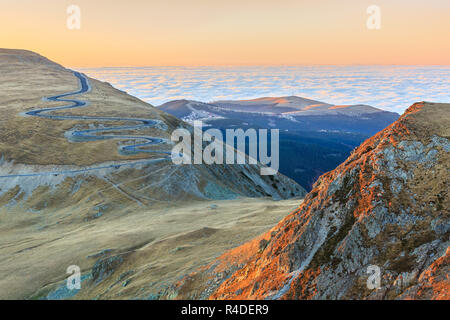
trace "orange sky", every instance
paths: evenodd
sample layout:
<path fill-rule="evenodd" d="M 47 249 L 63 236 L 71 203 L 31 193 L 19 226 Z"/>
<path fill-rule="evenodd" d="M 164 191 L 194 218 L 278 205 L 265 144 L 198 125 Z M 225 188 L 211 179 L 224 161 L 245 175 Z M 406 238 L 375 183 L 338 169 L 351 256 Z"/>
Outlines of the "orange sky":
<path fill-rule="evenodd" d="M 72 67 L 95 66 L 255 65 L 348 64 L 415 64 L 450 65 L 450 0 L 444 0 L 346 0 L 147 0 L 0 0 L 0 47 L 30 49 L 64 65 Z M 66 9 L 71 3 L 81 7 L 81 30 L 69 30 L 66 26 Z M 369 30 L 366 26 L 367 15 L 366 10 L 371 3 L 381 7 L 381 30 Z"/>

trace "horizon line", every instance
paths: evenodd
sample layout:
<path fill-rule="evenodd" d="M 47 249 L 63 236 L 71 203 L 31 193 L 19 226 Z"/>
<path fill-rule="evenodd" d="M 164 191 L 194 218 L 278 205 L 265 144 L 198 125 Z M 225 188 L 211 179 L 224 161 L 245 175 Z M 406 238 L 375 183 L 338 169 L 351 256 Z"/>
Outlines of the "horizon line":
<path fill-rule="evenodd" d="M 220 64 L 198 65 L 181 64 L 167 65 L 114 65 L 92 66 L 67 66 L 67 68 L 82 68 L 86 69 L 93 68 L 160 68 L 183 67 L 201 68 L 204 67 L 271 67 L 368 67 L 372 66 L 389 67 L 449 67 L 450 69 L 450 64 L 383 64 L 378 63 L 374 64 Z"/>

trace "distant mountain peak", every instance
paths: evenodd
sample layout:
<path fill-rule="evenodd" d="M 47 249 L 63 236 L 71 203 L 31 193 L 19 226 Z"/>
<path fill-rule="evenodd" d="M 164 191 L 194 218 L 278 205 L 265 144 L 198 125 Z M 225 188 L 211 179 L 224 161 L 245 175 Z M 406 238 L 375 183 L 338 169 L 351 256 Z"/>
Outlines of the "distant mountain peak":
<path fill-rule="evenodd" d="M 222 100 L 206 103 L 190 100 L 178 100 L 167 102 L 159 107 L 163 110 L 170 113 L 170 110 L 173 110 L 175 116 L 180 117 L 180 114 L 185 114 L 187 110 L 181 111 L 187 105 L 201 105 L 204 107 L 209 107 L 219 108 L 225 111 L 281 115 L 286 115 L 299 117 L 304 116 L 319 116 L 338 115 L 355 117 L 359 117 L 368 114 L 382 113 L 385 114 L 394 114 L 398 116 L 396 113 L 389 112 L 367 105 L 362 104 L 350 105 L 335 105 L 306 98 L 295 96 L 287 96 L 283 97 L 266 97 L 244 100 Z"/>
<path fill-rule="evenodd" d="M 322 102 L 300 97 L 296 96 L 286 96 L 284 97 L 263 97 L 254 99 L 244 100 L 229 100 L 215 101 L 214 104 L 224 108 L 232 109 L 236 110 L 261 111 L 278 113 L 282 113 L 287 111 L 302 110 L 306 107 L 313 105 L 328 105 Z"/>

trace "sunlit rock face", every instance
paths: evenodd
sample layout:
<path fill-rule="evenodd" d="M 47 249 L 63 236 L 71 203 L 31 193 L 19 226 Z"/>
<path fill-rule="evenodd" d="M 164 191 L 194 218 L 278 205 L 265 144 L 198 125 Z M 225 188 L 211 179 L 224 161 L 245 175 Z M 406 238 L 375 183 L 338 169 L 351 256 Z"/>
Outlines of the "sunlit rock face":
<path fill-rule="evenodd" d="M 173 285 L 164 295 L 169 298 L 256 299 L 450 299 L 449 266 L 449 246 L 450 224 L 448 186 L 450 135 L 450 104 L 418 103 L 410 107 L 400 119 L 359 146 L 344 163 L 334 170 L 321 176 L 298 209 L 293 212 L 267 233 L 244 245 L 226 253 L 204 268 Z M 373 287 L 373 274 L 367 272 L 379 267 L 379 283 Z"/>

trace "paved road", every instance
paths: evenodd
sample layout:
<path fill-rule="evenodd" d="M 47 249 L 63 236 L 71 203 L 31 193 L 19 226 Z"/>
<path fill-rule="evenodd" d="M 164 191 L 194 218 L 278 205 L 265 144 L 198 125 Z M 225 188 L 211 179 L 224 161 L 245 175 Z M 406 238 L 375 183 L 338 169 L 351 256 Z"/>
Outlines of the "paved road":
<path fill-rule="evenodd" d="M 37 172 L 0 176 L 0 178 L 28 177 L 33 176 L 69 174 L 74 174 L 103 169 L 113 168 L 117 169 L 121 167 L 158 162 L 171 159 L 171 152 L 165 151 L 145 149 L 151 145 L 157 145 L 167 143 L 167 140 L 156 137 L 146 136 L 111 134 L 104 134 L 108 132 L 113 132 L 137 130 L 154 127 L 162 121 L 154 119 L 130 118 L 68 115 L 59 115 L 51 114 L 53 111 L 86 107 L 88 106 L 88 102 L 66 97 L 80 95 L 89 91 L 90 87 L 88 79 L 82 74 L 78 72 L 73 72 L 74 76 L 78 78 L 80 85 L 79 90 L 45 98 L 48 101 L 66 102 L 70 103 L 64 106 L 31 110 L 25 113 L 26 115 L 56 120 L 84 120 L 106 122 L 123 121 L 136 123 L 135 125 L 121 126 L 110 126 L 98 129 L 82 130 L 72 130 L 66 133 L 66 137 L 73 142 L 115 139 L 136 141 L 131 145 L 124 145 L 119 147 L 119 153 L 124 154 L 151 153 L 157 153 L 165 156 L 160 158 L 128 162 L 116 163 L 110 165 L 106 165 L 90 167 L 74 170 L 66 170 L 46 172 Z"/>

